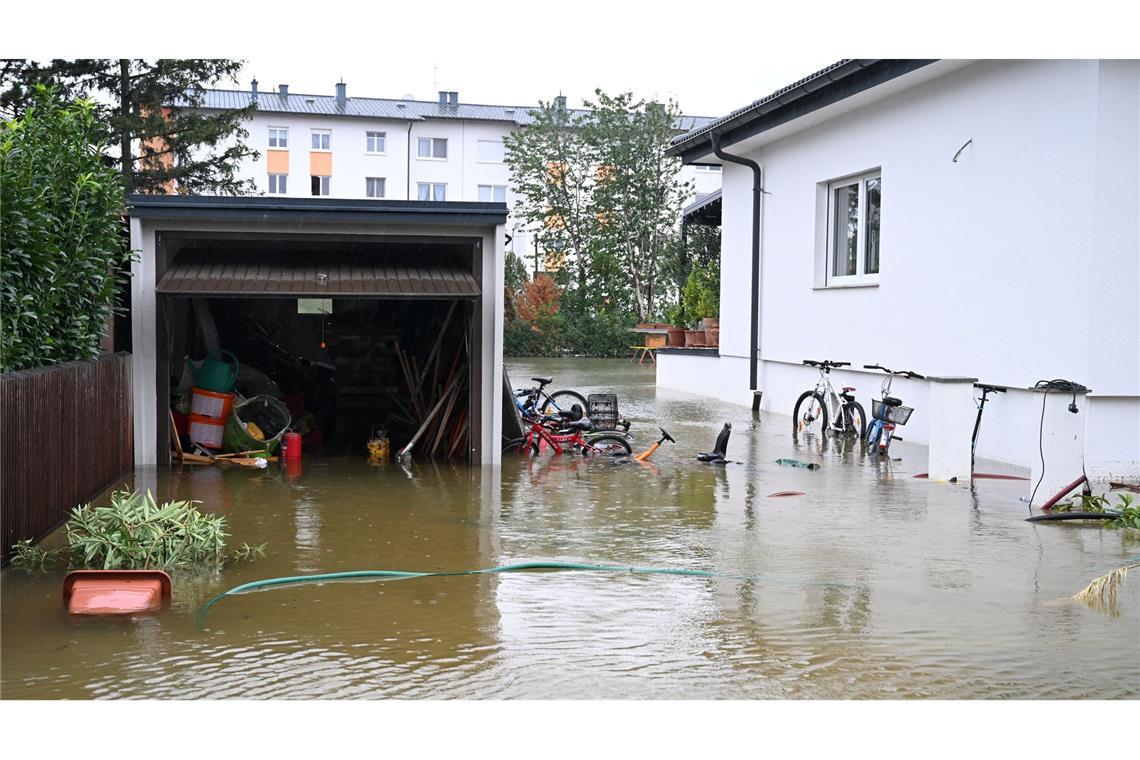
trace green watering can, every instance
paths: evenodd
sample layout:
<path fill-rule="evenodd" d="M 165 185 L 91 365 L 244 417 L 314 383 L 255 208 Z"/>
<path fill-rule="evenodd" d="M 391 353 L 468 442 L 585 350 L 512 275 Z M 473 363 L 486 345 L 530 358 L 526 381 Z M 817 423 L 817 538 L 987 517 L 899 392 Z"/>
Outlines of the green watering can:
<path fill-rule="evenodd" d="M 195 372 L 195 384 L 199 389 L 221 393 L 227 393 L 232 390 L 236 381 L 239 369 L 239 363 L 236 357 L 232 353 L 222 350 L 216 350 L 207 355 L 202 364 Z M 228 357 L 230 362 L 223 361 L 221 357 Z"/>

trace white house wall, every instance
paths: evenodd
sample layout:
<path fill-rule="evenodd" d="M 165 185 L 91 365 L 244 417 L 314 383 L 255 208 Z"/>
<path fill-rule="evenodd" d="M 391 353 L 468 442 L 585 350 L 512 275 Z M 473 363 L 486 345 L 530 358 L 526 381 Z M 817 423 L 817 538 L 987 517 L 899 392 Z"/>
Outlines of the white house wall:
<path fill-rule="evenodd" d="M 764 409 L 790 415 L 797 394 L 814 384 L 817 373 L 799 363 L 804 359 L 830 359 L 910 369 L 929 375 L 975 376 L 984 382 L 1024 389 L 1041 379 L 1067 378 L 1093 388 L 1088 404 L 1103 411 L 1087 416 L 1090 468 L 1136 474 L 1140 457 L 1140 316 L 1136 297 L 1140 269 L 1140 62 L 1017 61 L 975 63 L 751 151 L 728 147 L 759 162 L 763 170 L 760 373 Z M 881 270 L 877 287 L 816 289 L 817 183 L 882 167 Z M 751 403 L 748 376 L 752 177 L 746 167 L 728 164 L 724 170 L 721 319 L 721 397 L 736 403 Z M 987 405 L 978 454 L 1028 467 L 1034 454 L 1041 395 L 1013 391 Z M 905 432 L 908 440 L 926 442 L 925 383 L 896 381 L 894 392 L 917 410 Z M 860 370 L 836 373 L 836 382 L 854 385 L 867 410 L 883 376 Z M 1111 442 L 1112 463 L 1093 449 Z M 957 162 L 951 159 L 969 139 Z"/>

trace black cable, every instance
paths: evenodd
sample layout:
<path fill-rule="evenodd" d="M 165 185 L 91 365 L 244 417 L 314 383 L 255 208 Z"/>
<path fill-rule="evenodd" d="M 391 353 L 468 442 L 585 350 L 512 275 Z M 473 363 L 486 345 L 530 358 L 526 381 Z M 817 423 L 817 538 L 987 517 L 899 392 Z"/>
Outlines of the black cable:
<path fill-rule="evenodd" d="M 1043 480 L 1045 472 L 1045 463 L 1043 451 L 1043 422 L 1048 392 L 1059 392 L 1072 393 L 1073 399 L 1068 410 L 1076 414 L 1076 394 L 1087 392 L 1087 388 L 1079 383 L 1063 379 L 1039 380 L 1033 388 L 1043 390 L 1043 397 L 1041 417 L 1039 425 L 1039 452 L 1042 469 L 1040 477 L 1031 494 L 1028 507 L 1031 513 L 1034 498 L 1039 487 Z M 1082 454 L 1082 471 L 1084 474 L 1084 463 Z M 1085 479 L 1087 487 L 1087 473 Z"/>

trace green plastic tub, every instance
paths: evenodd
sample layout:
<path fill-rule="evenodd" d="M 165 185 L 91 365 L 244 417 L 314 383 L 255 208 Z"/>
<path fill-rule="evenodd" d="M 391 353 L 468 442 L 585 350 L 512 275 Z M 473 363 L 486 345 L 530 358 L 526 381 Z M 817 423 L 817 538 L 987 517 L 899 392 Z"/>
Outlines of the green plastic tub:
<path fill-rule="evenodd" d="M 262 451 L 271 456 L 279 445 L 284 434 L 288 431 L 292 418 L 287 406 L 277 398 L 261 395 L 235 404 L 226 425 L 223 435 L 223 446 L 227 452 Z M 265 441 L 259 441 L 247 432 L 242 423 L 255 420 L 266 436 Z"/>

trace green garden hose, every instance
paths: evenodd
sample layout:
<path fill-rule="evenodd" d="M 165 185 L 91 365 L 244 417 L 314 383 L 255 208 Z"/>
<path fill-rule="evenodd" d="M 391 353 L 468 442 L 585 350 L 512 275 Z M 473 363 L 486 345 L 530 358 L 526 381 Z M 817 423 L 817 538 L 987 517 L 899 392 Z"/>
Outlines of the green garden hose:
<path fill-rule="evenodd" d="M 274 586 L 356 579 L 385 579 L 463 576 L 533 570 L 568 570 L 690 576 L 695 577 L 715 577 L 742 580 L 753 578 L 753 576 L 728 575 L 699 570 L 613 566 L 578 563 L 544 561 L 523 563 L 490 568 L 462 571 L 438 572 L 421 572 L 373 570 L 350 571 L 299 576 L 288 576 L 254 581 L 234 587 L 206 602 L 199 610 L 197 617 L 198 626 L 202 627 L 206 615 L 210 608 L 225 597 Z"/>

